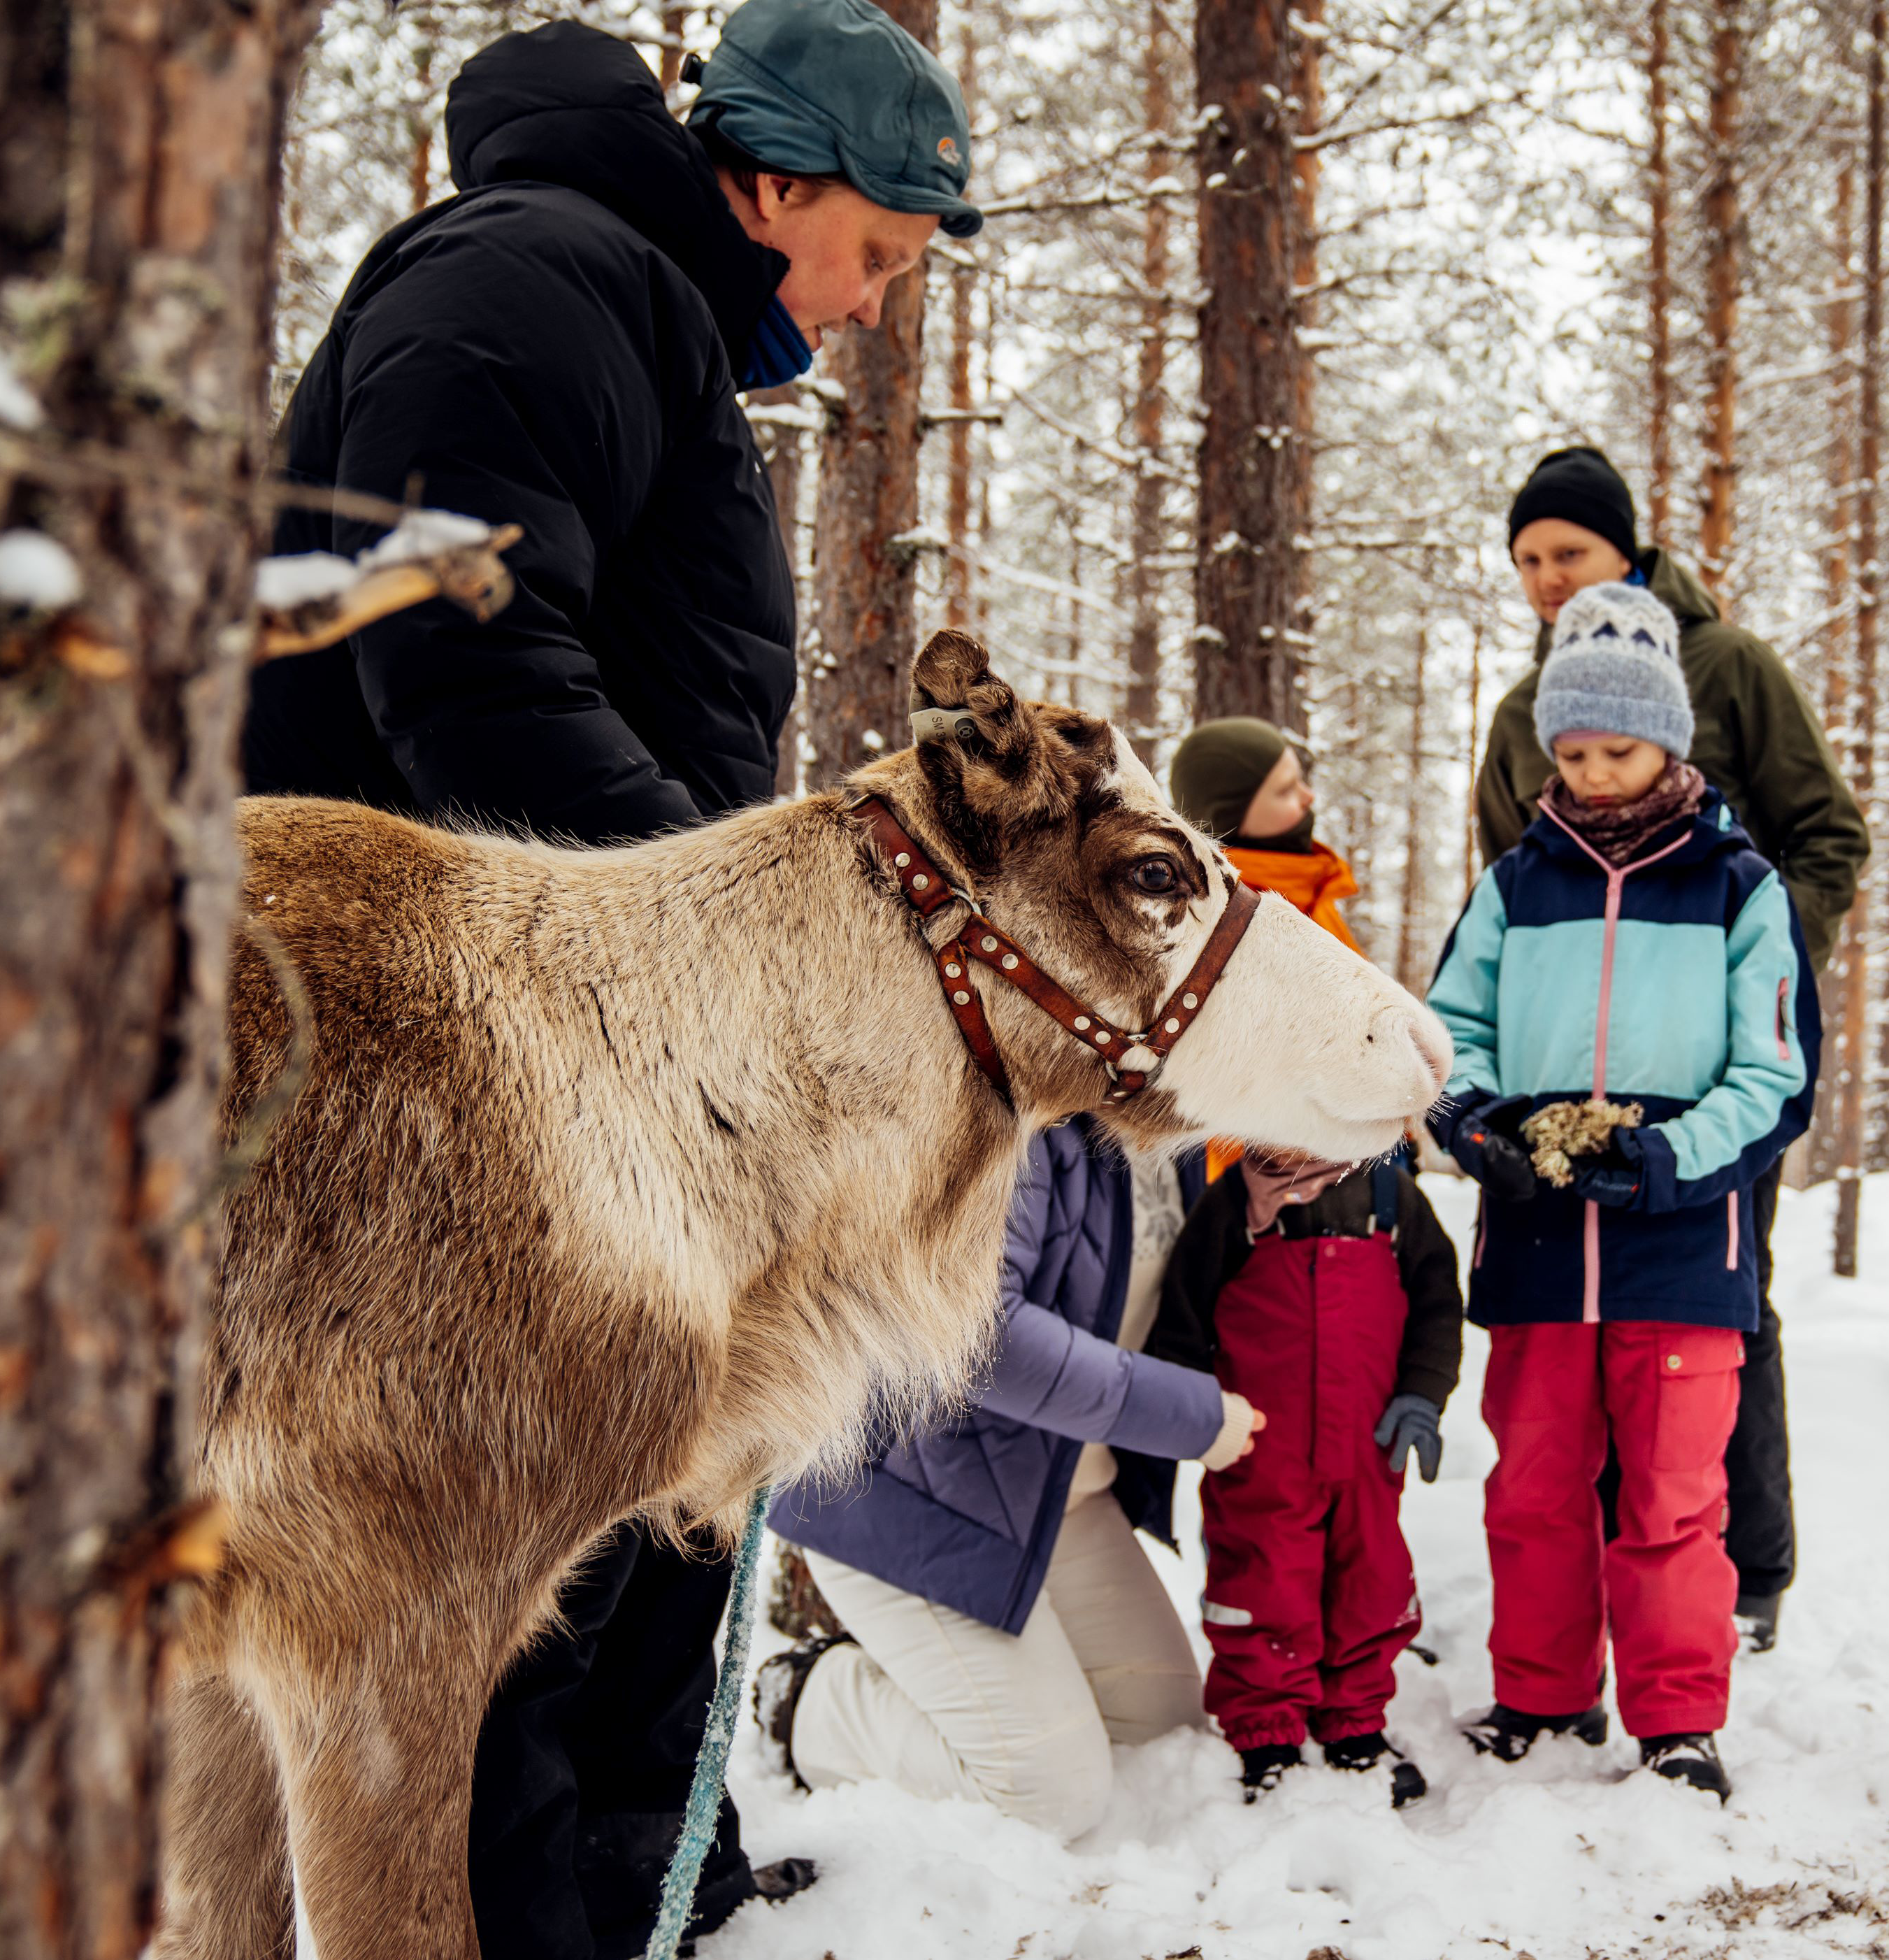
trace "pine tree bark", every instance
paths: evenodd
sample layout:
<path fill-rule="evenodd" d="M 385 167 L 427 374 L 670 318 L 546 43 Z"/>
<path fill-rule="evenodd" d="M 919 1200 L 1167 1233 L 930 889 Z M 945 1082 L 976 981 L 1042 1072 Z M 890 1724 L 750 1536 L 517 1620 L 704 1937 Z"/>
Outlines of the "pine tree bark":
<path fill-rule="evenodd" d="M 949 426 L 947 475 L 946 521 L 949 552 L 946 570 L 946 624 L 965 632 L 971 628 L 972 581 L 969 543 L 972 504 L 972 355 L 974 336 L 975 269 L 967 264 L 951 269 L 950 406 L 956 418 Z M 977 84 L 975 24 L 968 12 L 964 24 L 958 77 L 968 113 L 975 118 Z"/>
<path fill-rule="evenodd" d="M 905 541 L 917 525 L 925 275 L 922 265 L 888 288 L 880 326 L 872 332 L 848 328 L 822 354 L 823 371 L 843 390 L 844 399 L 831 402 L 821 441 L 814 549 L 820 657 L 809 679 L 806 711 L 813 756 L 809 786 L 826 786 L 877 754 L 905 746 L 916 628 L 916 547 Z M 937 45 L 937 0 L 886 0 L 885 11 L 928 47 Z"/>
<path fill-rule="evenodd" d="M 800 569 L 799 508 L 803 459 L 803 432 L 798 426 L 776 423 L 766 428 L 762 441 L 763 453 L 775 503 L 780 533 L 796 582 L 797 620 Z M 800 737 L 805 683 L 803 673 L 778 740 L 775 789 L 777 795 L 790 797 L 798 794 L 800 784 Z M 801 399 L 797 384 L 789 383 L 774 388 L 756 390 L 749 399 L 760 406 L 795 409 Z"/>
<path fill-rule="evenodd" d="M 1200 362 L 1205 428 L 1200 453 L 1194 639 L 1197 712 L 1201 718 L 1254 714 L 1297 730 L 1306 726 L 1301 667 L 1307 584 L 1305 553 L 1299 548 L 1309 521 L 1310 458 L 1299 428 L 1302 355 L 1293 275 L 1299 259 L 1298 116 L 1291 106 L 1298 68 L 1289 0 L 1201 0 L 1196 11 L 1197 98 L 1201 112 L 1200 250 L 1205 298 L 1200 319 Z"/>
<path fill-rule="evenodd" d="M 1668 0 L 1650 0 L 1648 68 L 1650 137 L 1649 272 L 1650 492 L 1649 520 L 1652 542 L 1664 548 L 1669 542 L 1671 479 L 1671 395 L 1670 234 L 1671 174 L 1668 147 L 1669 39 Z"/>
<path fill-rule="evenodd" d="M 1859 369 L 1860 439 L 1855 525 L 1857 606 L 1850 780 L 1867 819 L 1876 821 L 1875 743 L 1878 705 L 1878 616 L 1882 581 L 1878 562 L 1878 479 L 1881 462 L 1883 293 L 1882 237 L 1886 170 L 1884 40 L 1889 22 L 1885 0 L 1872 0 L 1869 11 L 1862 324 Z M 1854 1277 L 1857 1271 L 1860 1182 L 1864 1160 L 1864 1058 L 1867 1044 L 1871 899 L 1875 883 L 1867 874 L 1845 923 L 1837 953 L 1843 995 L 1837 1086 L 1838 1201 L 1833 1244 L 1833 1269 L 1840 1276 Z"/>
<path fill-rule="evenodd" d="M 1424 982 L 1419 937 L 1423 894 L 1423 845 L 1427 814 L 1423 780 L 1429 622 L 1426 616 L 1420 619 L 1414 652 L 1409 744 L 1407 757 L 1404 850 L 1396 972 L 1399 985 L 1420 992 Z"/>
<path fill-rule="evenodd" d="M 1824 553 L 1824 595 L 1827 621 L 1824 634 L 1822 711 L 1836 753 L 1846 752 L 1852 625 L 1851 542 L 1856 488 L 1855 304 L 1852 298 L 1855 168 L 1847 150 L 1838 167 L 1833 217 L 1833 296 L 1827 310 L 1827 343 L 1830 358 L 1828 543 Z M 1849 948 L 1845 941 L 1819 980 L 1824 1023 L 1830 1032 L 1805 1152 L 1808 1174 L 1812 1183 L 1835 1176 L 1840 1160 L 1838 1085 L 1848 1064 L 1843 1032 L 1844 986 Z"/>
<path fill-rule="evenodd" d="M 1712 83 L 1710 94 L 1710 174 L 1705 201 L 1707 237 L 1706 463 L 1700 542 L 1701 575 L 1728 616 L 1728 585 L 1735 535 L 1736 370 L 1735 348 L 1740 279 L 1738 154 L 1741 111 L 1742 49 L 1739 0 L 1714 0 Z"/>
<path fill-rule="evenodd" d="M 1468 759 L 1464 822 L 1464 895 L 1466 903 L 1478 877 L 1478 830 L 1477 818 L 1477 794 L 1481 742 L 1480 706 L 1484 625 L 1480 617 L 1472 622 L 1469 672 L 1468 679 Z"/>
<path fill-rule="evenodd" d="M 1152 765 L 1159 719 L 1161 579 L 1153 562 L 1163 546 L 1166 481 L 1156 470 L 1163 436 L 1172 216 L 1166 199 L 1150 198 L 1144 218 L 1141 272 L 1143 295 L 1131 425 L 1138 468 L 1133 488 L 1127 600 L 1130 622 L 1125 718 L 1131 743 L 1143 762 Z M 1150 0 L 1143 52 L 1143 121 L 1150 139 L 1166 132 L 1172 113 L 1168 0 Z M 1145 180 L 1151 186 L 1168 176 L 1171 160 L 1166 146 L 1151 140 L 1146 159 Z"/>
<path fill-rule="evenodd" d="M 195 1366 L 211 1247 L 199 1210 L 215 1168 L 213 1125 L 234 861 L 234 734 L 246 686 L 247 635 L 225 630 L 246 614 L 260 522 L 248 490 L 266 460 L 266 380 L 282 125 L 294 66 L 318 10 L 278 1 L 180 0 L 157 10 L 118 0 L 25 0 L 9 14 L 0 91 L 0 279 L 39 326 L 27 368 L 56 435 L 0 442 L 0 523 L 40 528 L 77 562 L 86 615 L 126 658 L 121 670 L 76 671 L 49 654 L 47 635 L 14 636 L 0 667 L 0 1951 L 11 1960 L 132 1960 L 150 1933 L 163 1752 L 158 1700 L 194 1445 Z M 185 492 L 161 479 L 177 470 L 232 492 Z"/>

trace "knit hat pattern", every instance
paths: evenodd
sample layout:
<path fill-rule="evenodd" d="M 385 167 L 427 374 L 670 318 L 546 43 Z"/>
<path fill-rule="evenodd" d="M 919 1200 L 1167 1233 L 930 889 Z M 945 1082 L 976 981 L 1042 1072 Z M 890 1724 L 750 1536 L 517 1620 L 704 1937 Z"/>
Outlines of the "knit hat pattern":
<path fill-rule="evenodd" d="M 1591 732 L 1633 737 L 1655 743 L 1681 760 L 1688 756 L 1695 721 L 1684 673 L 1679 663 L 1678 623 L 1668 608 L 1647 589 L 1608 581 L 1582 588 L 1563 604 L 1555 622 L 1551 646 L 1541 671 L 1534 706 L 1535 727 L 1542 746 L 1552 757 L 1554 740 L 1569 733 Z"/>
<path fill-rule="evenodd" d="M 1191 732 L 1177 748 L 1170 769 L 1170 788 L 1175 806 L 1189 822 L 1223 842 L 1239 832 L 1241 821 L 1254 796 L 1285 754 L 1288 739 L 1277 726 L 1255 718 L 1234 717 L 1205 722 Z"/>

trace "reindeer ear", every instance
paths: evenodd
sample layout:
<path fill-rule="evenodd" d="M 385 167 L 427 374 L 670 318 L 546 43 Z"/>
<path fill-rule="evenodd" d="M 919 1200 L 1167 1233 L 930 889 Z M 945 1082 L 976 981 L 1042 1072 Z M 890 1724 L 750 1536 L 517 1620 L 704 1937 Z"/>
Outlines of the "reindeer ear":
<path fill-rule="evenodd" d="M 1035 708 L 991 673 L 984 648 L 968 635 L 948 629 L 933 634 L 914 662 L 912 679 L 920 762 L 936 799 L 938 817 L 970 864 L 988 870 L 1002 857 L 1007 841 L 1016 831 L 1057 820 L 1071 807 L 1076 788 L 1072 752 L 1067 742 L 1052 740 Z"/>
<path fill-rule="evenodd" d="M 934 633 L 917 656 L 911 673 L 915 707 L 949 708 L 965 703 L 972 688 L 991 679 L 988 654 L 982 644 L 968 635 L 946 628 Z"/>

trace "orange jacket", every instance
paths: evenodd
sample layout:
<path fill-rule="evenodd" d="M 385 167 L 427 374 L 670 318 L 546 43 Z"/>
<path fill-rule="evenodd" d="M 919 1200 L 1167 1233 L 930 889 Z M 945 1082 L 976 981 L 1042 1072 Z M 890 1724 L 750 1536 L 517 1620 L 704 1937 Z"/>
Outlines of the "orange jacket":
<path fill-rule="evenodd" d="M 1253 889 L 1274 890 L 1352 950 L 1362 952 L 1338 908 L 1339 901 L 1356 895 L 1360 889 L 1348 864 L 1328 846 L 1315 842 L 1305 852 L 1275 851 L 1242 847 L 1229 847 L 1227 854 L 1245 883 Z M 1211 1182 L 1240 1160 L 1243 1147 L 1237 1143 L 1219 1139 L 1208 1145 L 1207 1176 Z"/>
<path fill-rule="evenodd" d="M 1360 889 L 1347 863 L 1328 846 L 1315 842 L 1305 852 L 1281 852 L 1239 847 L 1229 848 L 1228 855 L 1245 883 L 1255 889 L 1274 890 L 1355 952 L 1361 950 L 1338 909 L 1338 902 L 1356 895 Z"/>

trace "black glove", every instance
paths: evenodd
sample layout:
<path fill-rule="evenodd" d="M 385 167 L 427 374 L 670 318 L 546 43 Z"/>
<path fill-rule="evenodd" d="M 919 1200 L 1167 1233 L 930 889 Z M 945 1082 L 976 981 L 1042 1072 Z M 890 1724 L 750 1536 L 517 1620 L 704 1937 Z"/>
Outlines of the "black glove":
<path fill-rule="evenodd" d="M 1513 1096 L 1495 1099 L 1463 1112 L 1453 1126 L 1446 1147 L 1464 1173 L 1479 1182 L 1492 1197 L 1509 1203 L 1525 1203 L 1534 1195 L 1536 1178 L 1529 1153 L 1503 1128 L 1509 1123 L 1518 1123 L 1529 1106 L 1527 1097 Z"/>
<path fill-rule="evenodd" d="M 1643 1145 L 1633 1130 L 1615 1129 L 1605 1153 L 1590 1160 L 1574 1159 L 1574 1189 L 1579 1198 L 1618 1209 L 1644 1208 L 1646 1184 Z"/>
<path fill-rule="evenodd" d="M 1376 1445 L 1385 1449 L 1389 1467 L 1394 1475 L 1401 1473 L 1411 1450 L 1414 1449 L 1422 1479 L 1428 1484 L 1436 1482 L 1443 1451 L 1439 1427 L 1442 1411 L 1429 1398 L 1413 1393 L 1396 1394 L 1386 1408 L 1373 1435 Z"/>

